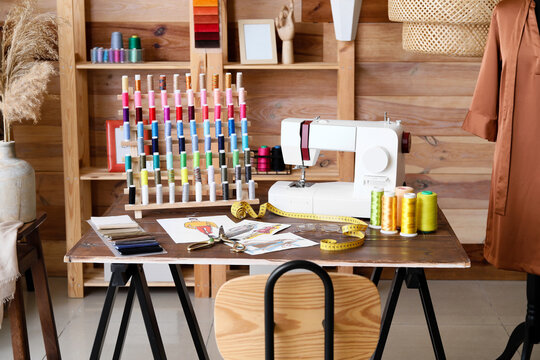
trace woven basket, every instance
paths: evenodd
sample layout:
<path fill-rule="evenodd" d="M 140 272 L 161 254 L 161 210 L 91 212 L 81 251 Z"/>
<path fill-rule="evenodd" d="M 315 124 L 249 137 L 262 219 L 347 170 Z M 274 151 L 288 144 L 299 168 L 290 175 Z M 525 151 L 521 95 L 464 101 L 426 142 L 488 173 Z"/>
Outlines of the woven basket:
<path fill-rule="evenodd" d="M 495 6 L 500 0 L 388 0 L 389 17 L 391 21 L 403 22 L 403 49 L 410 51 L 431 54 L 441 54 L 459 56 L 482 56 L 487 38 L 492 13 Z"/>
<path fill-rule="evenodd" d="M 462 24 L 490 24 L 492 11 L 499 0 L 389 0 L 388 5 L 389 20 L 399 22 L 443 23 Z"/>
<path fill-rule="evenodd" d="M 482 56 L 487 38 L 489 28 L 489 24 L 433 24 L 411 23 L 403 23 L 403 49 L 414 52 L 429 54 L 442 54 L 458 56 Z"/>

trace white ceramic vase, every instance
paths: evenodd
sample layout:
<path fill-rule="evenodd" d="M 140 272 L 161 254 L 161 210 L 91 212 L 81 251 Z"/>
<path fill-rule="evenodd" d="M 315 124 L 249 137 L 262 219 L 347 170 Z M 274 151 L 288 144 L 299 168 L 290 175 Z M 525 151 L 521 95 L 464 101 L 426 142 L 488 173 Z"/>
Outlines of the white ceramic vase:
<path fill-rule="evenodd" d="M 15 220 L 19 220 L 23 222 L 29 222 L 36 218 L 35 172 L 28 162 L 16 158 L 15 151 L 15 142 L 8 142 L 0 141 L 0 221 Z"/>
<path fill-rule="evenodd" d="M 350 41 L 355 40 L 362 1 L 363 0 L 331 0 L 331 8 L 335 31 L 336 39 L 342 41 Z"/>

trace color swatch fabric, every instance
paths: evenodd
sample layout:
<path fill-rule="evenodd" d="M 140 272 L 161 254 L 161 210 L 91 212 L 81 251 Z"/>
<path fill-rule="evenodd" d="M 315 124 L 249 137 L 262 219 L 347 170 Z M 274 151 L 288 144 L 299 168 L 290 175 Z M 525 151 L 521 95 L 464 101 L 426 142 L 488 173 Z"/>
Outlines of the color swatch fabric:
<path fill-rule="evenodd" d="M 194 27 L 195 41 L 195 48 L 220 48 L 220 34 L 219 11 L 219 4 L 218 0 L 193 0 Z"/>

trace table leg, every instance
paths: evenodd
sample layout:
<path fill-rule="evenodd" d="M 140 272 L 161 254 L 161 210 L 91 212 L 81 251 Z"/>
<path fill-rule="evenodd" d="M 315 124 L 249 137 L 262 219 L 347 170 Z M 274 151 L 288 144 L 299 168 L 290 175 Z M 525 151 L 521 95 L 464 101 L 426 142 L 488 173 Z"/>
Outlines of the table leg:
<path fill-rule="evenodd" d="M 211 268 L 211 282 L 212 288 L 211 295 L 214 299 L 216 297 L 218 292 L 222 285 L 226 283 L 227 279 L 227 271 L 229 267 L 228 265 L 212 265 Z"/>
<path fill-rule="evenodd" d="M 166 356 L 154 309 L 152 303 L 145 275 L 141 265 L 134 265 L 134 269 L 131 280 L 135 287 L 139 301 L 149 340 L 151 346 L 154 359 L 166 359 Z"/>
<path fill-rule="evenodd" d="M 207 351 L 198 323 L 189 295 L 182 273 L 180 265 L 174 264 L 170 264 L 169 267 L 174 280 L 178 295 L 181 302 L 186 319 L 188 323 L 191 334 L 199 359 L 208 360 L 209 358 Z"/>
<path fill-rule="evenodd" d="M 117 341 L 115 347 L 113 356 L 113 360 L 117 360 L 120 359 L 124 344 L 125 338 L 131 315 L 133 307 L 133 303 L 135 292 L 135 285 L 131 284 L 127 295 L 123 314 L 119 330 Z"/>
<path fill-rule="evenodd" d="M 107 291 L 100 319 L 94 342 L 90 357 L 90 360 L 97 360 L 100 358 L 103 345 L 104 337 L 107 331 L 108 326 L 112 309 L 118 289 L 118 285 L 115 284 L 115 269 L 113 271 L 110 282 Z"/>
<path fill-rule="evenodd" d="M 38 260 L 31 265 L 31 272 L 38 310 L 47 359 L 53 360 L 57 360 L 61 359 L 60 350 L 52 303 L 48 283 L 48 278 L 44 261 L 44 257 L 38 229 L 36 229 L 26 237 L 27 241 L 36 248 L 38 255 Z"/>
<path fill-rule="evenodd" d="M 377 287 L 379 283 L 383 268 L 379 267 L 377 267 L 373 269 L 370 279 Z"/>
<path fill-rule="evenodd" d="M 21 283 L 19 279 L 16 283 L 14 298 L 10 303 L 8 311 L 10 320 L 12 344 L 12 348 L 14 359 L 28 360 L 30 359 L 30 355 L 26 322 L 23 296 Z M 0 307 L 4 305 L 0 303 Z"/>
<path fill-rule="evenodd" d="M 383 314 L 379 341 L 374 354 L 371 360 L 380 360 L 382 356 L 396 307 L 402 285 L 405 278 L 406 272 L 406 268 L 398 268 L 395 273 L 385 307 Z"/>
<path fill-rule="evenodd" d="M 510 360 L 514 355 L 517 351 L 520 345 L 524 342 L 526 329 L 526 324 L 527 323 L 523 322 L 516 327 L 513 331 L 510 337 L 506 347 L 503 353 L 496 360 Z"/>

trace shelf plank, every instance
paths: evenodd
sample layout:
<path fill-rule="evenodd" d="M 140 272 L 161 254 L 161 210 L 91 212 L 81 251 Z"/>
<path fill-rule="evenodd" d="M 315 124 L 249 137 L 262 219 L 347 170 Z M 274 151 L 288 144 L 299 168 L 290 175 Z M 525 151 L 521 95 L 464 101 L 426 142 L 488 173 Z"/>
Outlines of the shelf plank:
<path fill-rule="evenodd" d="M 300 63 L 286 64 L 250 64 L 230 63 L 224 65 L 224 69 L 251 70 L 249 69 L 264 70 L 338 70 L 339 68 L 338 63 L 312 62 L 298 62 Z"/>
<path fill-rule="evenodd" d="M 145 70 L 164 70 L 171 69 L 169 70 L 182 69 L 190 69 L 190 62 L 174 61 L 148 61 L 150 62 L 136 63 L 102 63 L 80 62 L 76 64 L 76 69 L 98 70 L 102 70 L 129 69 L 134 70 L 138 69 Z"/>

